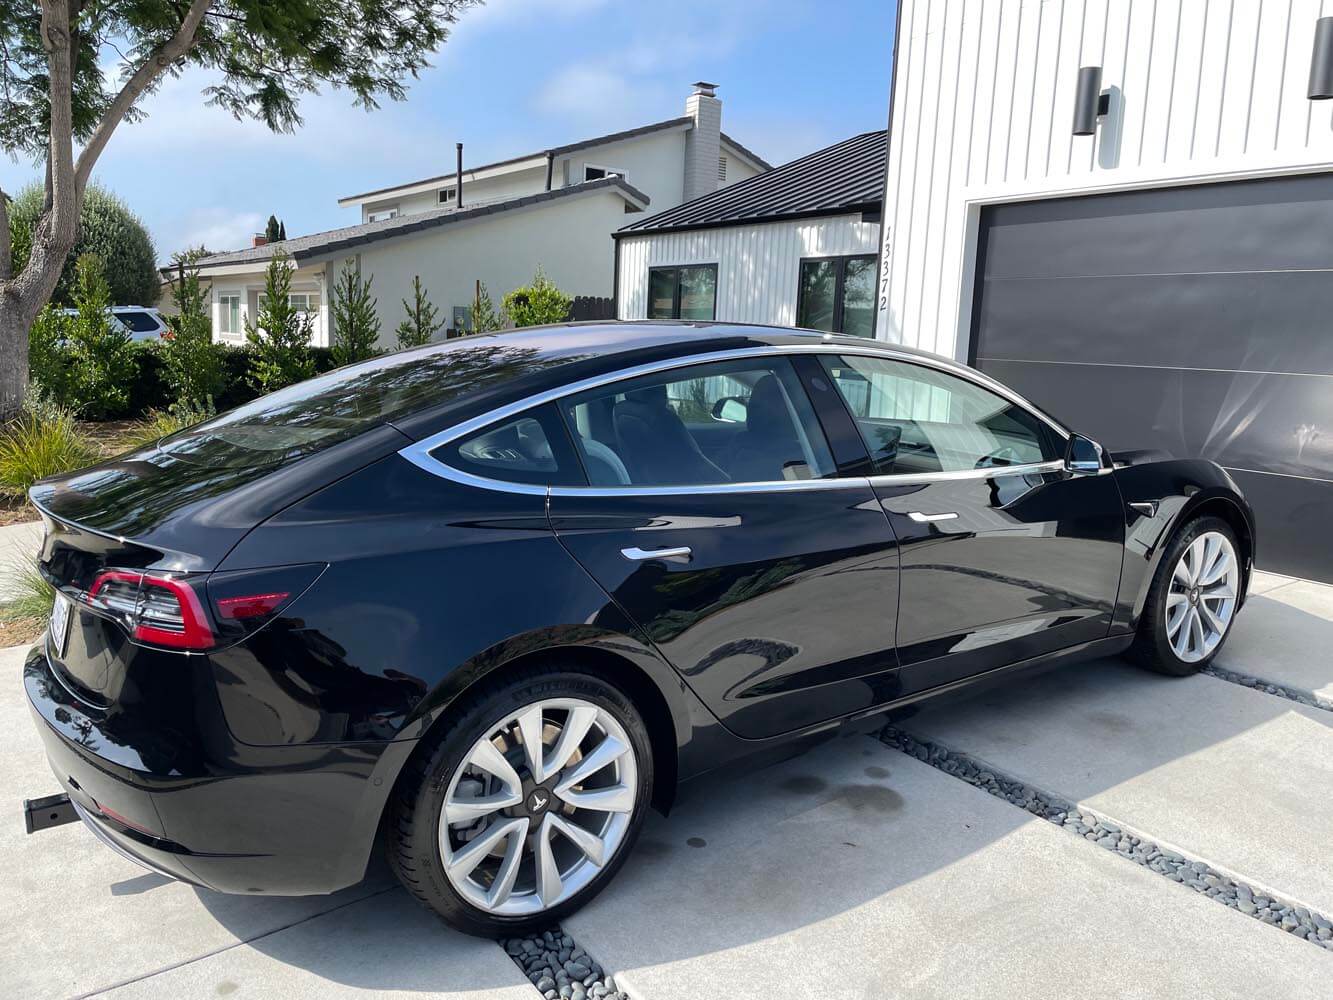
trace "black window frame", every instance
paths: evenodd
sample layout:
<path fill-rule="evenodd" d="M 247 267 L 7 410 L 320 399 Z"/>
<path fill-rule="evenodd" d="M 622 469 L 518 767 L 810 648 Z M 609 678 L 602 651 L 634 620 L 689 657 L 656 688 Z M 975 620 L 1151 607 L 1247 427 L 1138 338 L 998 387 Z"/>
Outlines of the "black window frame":
<path fill-rule="evenodd" d="M 670 265 L 654 266 L 648 268 L 647 285 L 648 303 L 651 307 L 651 296 L 652 280 L 654 273 L 670 271 L 676 272 L 673 282 L 672 311 L 671 317 L 646 317 L 652 319 L 680 319 L 681 293 L 680 271 L 686 268 L 700 270 L 707 269 L 713 272 L 713 294 L 711 314 L 708 320 L 698 320 L 701 322 L 716 321 L 718 289 L 718 262 L 709 263 L 687 263 Z"/>
<path fill-rule="evenodd" d="M 804 289 L 803 274 L 806 264 L 833 262 L 835 266 L 835 278 L 833 328 L 827 332 L 843 334 L 845 300 L 844 302 L 845 275 L 847 262 L 853 260 L 873 260 L 875 264 L 875 274 L 873 287 L 877 289 L 879 285 L 879 255 L 874 253 L 858 253 L 854 254 L 829 255 L 800 258 L 798 263 L 796 317 L 796 326 L 800 326 L 806 296 Z M 869 336 L 861 338 L 874 341 L 877 325 L 877 310 Z M 810 327 L 802 327 L 809 329 L 818 329 Z"/>

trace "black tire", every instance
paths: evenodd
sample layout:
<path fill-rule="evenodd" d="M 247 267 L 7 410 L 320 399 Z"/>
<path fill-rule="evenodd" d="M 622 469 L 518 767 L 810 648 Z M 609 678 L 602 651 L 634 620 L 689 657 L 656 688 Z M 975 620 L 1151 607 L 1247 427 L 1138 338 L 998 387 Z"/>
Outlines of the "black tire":
<path fill-rule="evenodd" d="M 1217 517 L 1205 516 L 1191 521 L 1181 527 L 1168 545 L 1152 581 L 1134 642 L 1126 655 L 1128 659 L 1145 668 L 1164 675 L 1180 677 L 1192 675 L 1208 665 L 1224 645 L 1234 626 L 1234 617 L 1215 648 L 1202 659 L 1192 662 L 1183 661 L 1172 648 L 1167 632 L 1165 603 L 1173 571 L 1185 549 L 1199 536 L 1207 532 L 1218 532 L 1229 540 L 1238 558 L 1241 550 L 1234 531 L 1227 522 Z"/>
<path fill-rule="evenodd" d="M 652 797 L 653 759 L 648 731 L 635 705 L 624 693 L 599 676 L 570 669 L 527 670 L 470 693 L 433 727 L 404 770 L 391 797 L 386 818 L 386 847 L 390 866 L 408 891 L 452 927 L 472 935 L 494 938 L 520 936 L 550 927 L 591 900 L 614 876 L 634 846 Z M 636 760 L 638 788 L 635 806 L 618 850 L 585 887 L 560 904 L 530 916 L 506 916 L 489 913 L 465 899 L 448 880 L 436 840 L 441 809 L 451 778 L 473 746 L 508 715 L 536 701 L 563 697 L 579 698 L 610 712 L 628 734 Z"/>

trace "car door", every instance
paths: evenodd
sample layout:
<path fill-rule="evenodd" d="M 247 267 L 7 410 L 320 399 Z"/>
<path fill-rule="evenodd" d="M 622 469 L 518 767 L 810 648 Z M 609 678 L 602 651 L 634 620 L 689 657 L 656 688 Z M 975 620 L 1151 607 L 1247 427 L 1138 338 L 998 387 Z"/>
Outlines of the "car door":
<path fill-rule="evenodd" d="M 679 367 L 597 387 L 565 400 L 561 408 L 588 473 L 589 487 L 551 489 L 549 515 L 558 538 L 631 619 L 636 622 L 706 705 L 734 732 L 752 739 L 796 730 L 890 700 L 898 694 L 894 637 L 898 575 L 896 541 L 867 477 L 840 477 L 814 408 L 789 360 L 775 353 Z"/>
<path fill-rule="evenodd" d="M 820 359 L 857 425 L 873 463 L 872 483 L 899 540 L 902 572 L 897 634 L 903 692 L 909 694 L 1018 661 L 1105 637 L 1111 624 L 1122 562 L 1126 515 L 1113 475 L 1069 473 L 1062 460 L 1068 437 L 1050 421 L 992 383 L 967 377 L 962 371 L 887 357 L 827 354 Z"/>

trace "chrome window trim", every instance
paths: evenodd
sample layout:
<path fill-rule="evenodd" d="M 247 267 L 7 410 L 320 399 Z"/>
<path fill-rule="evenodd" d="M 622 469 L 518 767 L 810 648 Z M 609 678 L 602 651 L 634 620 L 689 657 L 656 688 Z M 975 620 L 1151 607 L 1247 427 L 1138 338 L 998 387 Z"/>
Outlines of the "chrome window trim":
<path fill-rule="evenodd" d="M 1067 439 L 1072 432 L 1036 409 L 1018 394 L 983 374 L 948 361 L 896 351 L 890 346 L 852 345 L 813 343 L 806 345 L 768 345 L 702 353 L 658 361 L 593 376 L 517 400 L 447 428 L 400 449 L 398 455 L 432 475 L 472 487 L 526 495 L 602 497 L 617 496 L 692 495 L 803 490 L 845 489 L 875 483 L 895 485 L 904 483 L 976 478 L 1064 468 L 1063 460 L 1023 466 L 991 467 L 977 470 L 863 477 L 841 477 L 805 480 L 668 486 L 552 486 L 504 481 L 471 474 L 448 465 L 429 454 L 435 449 L 525 411 L 612 383 L 695 365 L 741 359 L 806 354 L 832 354 L 887 359 L 930 368 L 972 383 L 1003 398 L 1038 419 Z"/>
<path fill-rule="evenodd" d="M 984 467 L 979 469 L 880 475 L 869 477 L 871 484 L 878 486 L 894 486 L 936 482 L 995 478 L 1004 475 L 1021 475 L 1065 471 L 1065 461 L 1057 459 L 1039 463 L 1030 463 L 1021 465 Z"/>

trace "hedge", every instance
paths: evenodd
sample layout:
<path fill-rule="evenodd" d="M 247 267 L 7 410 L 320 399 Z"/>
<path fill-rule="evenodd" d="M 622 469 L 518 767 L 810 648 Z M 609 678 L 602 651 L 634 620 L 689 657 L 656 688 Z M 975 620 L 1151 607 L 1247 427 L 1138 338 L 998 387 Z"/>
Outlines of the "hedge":
<path fill-rule="evenodd" d="M 130 384 L 129 399 L 125 412 L 113 415 L 115 419 L 140 418 L 152 410 L 166 408 L 173 400 L 164 379 L 164 367 L 160 346 L 154 342 L 135 342 L 132 346 L 135 368 Z M 249 351 L 243 347 L 216 345 L 222 356 L 225 375 L 225 387 L 215 402 L 218 412 L 227 410 L 258 397 L 260 393 L 248 378 L 250 360 Z M 335 367 L 331 348 L 315 347 L 311 349 L 317 373 L 323 373 Z"/>

